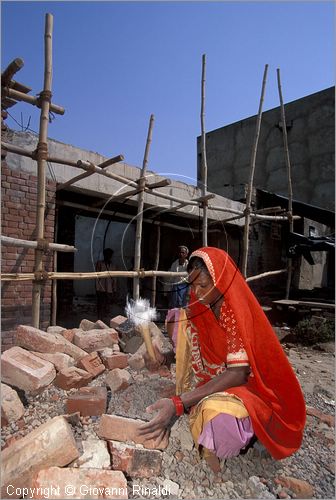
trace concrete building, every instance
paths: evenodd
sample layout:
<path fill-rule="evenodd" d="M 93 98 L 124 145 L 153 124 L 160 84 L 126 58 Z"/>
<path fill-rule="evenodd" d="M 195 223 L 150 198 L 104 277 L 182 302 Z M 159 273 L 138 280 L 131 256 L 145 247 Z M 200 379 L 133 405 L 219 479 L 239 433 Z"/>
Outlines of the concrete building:
<path fill-rule="evenodd" d="M 55 242 L 76 246 L 76 254 L 57 252 L 57 272 L 93 272 L 96 261 L 102 258 L 103 248 L 110 247 L 114 250 L 114 261 L 118 270 L 133 270 L 134 245 L 137 208 L 137 195 L 127 198 L 119 197 L 131 188 L 113 179 L 94 174 L 60 190 L 61 184 L 83 172 L 77 168 L 61 164 L 48 162 L 46 194 L 45 239 L 50 242 Z M 202 237 L 201 211 L 196 203 L 176 209 L 179 204 L 146 192 L 145 199 L 141 268 L 150 270 L 154 268 L 158 236 L 158 224 L 161 230 L 159 270 L 168 270 L 176 255 L 178 245 L 183 244 L 193 250 L 201 245 Z M 30 158 L 2 150 L 2 235 L 32 241 L 36 240 L 37 163 Z M 80 319 L 84 317 L 96 319 L 95 280 L 58 280 L 57 285 L 57 323 L 69 327 L 77 326 Z M 31 325 L 32 281 L 2 281 L 2 345 L 4 349 L 11 346 L 16 325 L 22 323 Z M 233 257 L 238 259 L 242 220 L 237 220 L 224 225 L 222 219 L 232 216 L 231 210 L 243 212 L 245 205 L 216 195 L 211 203 L 228 211 L 209 210 L 209 244 L 227 249 Z M 2 273 L 32 273 L 34 268 L 34 249 L 2 246 Z M 65 159 L 75 162 L 79 160 L 89 161 L 97 165 L 106 160 L 103 156 L 49 139 L 48 144 L 49 156 Z M 179 198 L 184 202 L 201 197 L 201 192 L 197 187 L 173 180 L 169 186 L 159 188 L 160 192 Z M 23 148 L 27 151 L 35 151 L 38 139 L 36 135 L 26 132 L 15 132 L 8 129 L 3 131 L 2 140 L 6 143 Z M 51 312 L 51 280 L 45 280 L 43 288 L 41 307 L 41 327 L 46 328 L 50 324 Z M 108 167 L 108 171 L 124 176 L 131 181 L 138 180 L 140 176 L 140 168 L 121 162 Z M 132 279 L 118 278 L 119 302 L 115 313 L 123 313 L 127 293 L 132 294 Z M 150 298 L 152 289 L 152 278 L 141 279 L 141 296 Z M 45 271 L 53 271 L 53 252 L 47 251 L 44 257 Z M 162 293 L 163 281 L 157 279 L 157 305 L 166 307 Z M 159 182 L 163 178 L 148 171 L 149 183 Z"/>
<path fill-rule="evenodd" d="M 331 211 L 335 209 L 334 195 L 335 167 L 335 89 L 332 87 L 286 104 L 284 105 L 288 138 L 289 153 L 292 171 L 293 196 L 295 200 Z M 257 116 L 253 116 L 210 132 L 206 133 L 206 142 L 208 173 L 208 189 L 231 199 L 243 201 L 245 197 L 245 187 L 249 180 L 251 154 L 255 132 Z M 254 183 L 255 187 L 269 192 L 287 196 L 288 190 L 280 107 L 263 112 L 257 153 Z M 198 179 L 200 179 L 200 136 L 197 140 L 198 162 Z"/>

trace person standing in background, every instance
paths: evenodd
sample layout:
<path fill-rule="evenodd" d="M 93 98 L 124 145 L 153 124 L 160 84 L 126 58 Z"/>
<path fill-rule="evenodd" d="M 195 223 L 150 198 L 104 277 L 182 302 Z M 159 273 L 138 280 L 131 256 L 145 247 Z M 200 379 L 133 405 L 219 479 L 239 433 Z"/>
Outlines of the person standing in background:
<path fill-rule="evenodd" d="M 169 297 L 169 308 L 171 309 L 185 307 L 187 303 L 187 299 L 188 285 L 187 280 L 183 277 L 176 277 L 170 278 L 169 287 L 170 296 Z M 169 272 L 187 272 L 189 249 L 185 246 L 178 246 L 178 259 L 175 260 L 170 267 Z"/>
<path fill-rule="evenodd" d="M 169 290 L 169 299 L 168 297 L 169 307 L 167 314 L 165 324 L 168 336 L 175 341 L 177 334 L 178 321 L 181 309 L 186 307 L 188 299 L 188 283 L 186 278 L 182 277 L 171 278 L 168 286 Z M 178 246 L 178 259 L 173 262 L 169 270 L 171 272 L 182 272 L 187 271 L 189 249 L 185 246 Z"/>

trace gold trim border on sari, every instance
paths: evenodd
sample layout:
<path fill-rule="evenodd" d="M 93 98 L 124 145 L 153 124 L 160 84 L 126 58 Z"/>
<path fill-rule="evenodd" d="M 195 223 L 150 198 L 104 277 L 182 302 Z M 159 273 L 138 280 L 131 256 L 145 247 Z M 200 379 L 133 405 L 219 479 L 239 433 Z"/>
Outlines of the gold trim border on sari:
<path fill-rule="evenodd" d="M 248 412 L 241 399 L 234 395 L 224 392 L 219 392 L 210 395 L 204 398 L 196 405 L 192 409 L 189 416 L 189 423 L 192 436 L 196 446 L 198 446 L 198 439 L 203 430 L 204 425 L 221 413 L 229 414 L 237 418 L 244 418 L 249 416 Z"/>

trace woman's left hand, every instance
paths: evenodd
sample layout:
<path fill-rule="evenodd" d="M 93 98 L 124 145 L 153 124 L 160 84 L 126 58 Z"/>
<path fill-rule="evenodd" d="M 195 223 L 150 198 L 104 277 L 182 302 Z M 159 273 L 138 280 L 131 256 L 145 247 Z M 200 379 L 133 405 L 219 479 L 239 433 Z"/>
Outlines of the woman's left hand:
<path fill-rule="evenodd" d="M 162 398 L 152 405 L 146 408 L 146 412 L 151 413 L 158 410 L 158 413 L 152 420 L 147 423 L 141 425 L 138 429 L 138 433 L 140 436 L 144 436 L 148 439 L 155 439 L 163 435 L 166 428 L 175 414 L 176 414 L 175 406 L 172 400 L 167 398 Z"/>

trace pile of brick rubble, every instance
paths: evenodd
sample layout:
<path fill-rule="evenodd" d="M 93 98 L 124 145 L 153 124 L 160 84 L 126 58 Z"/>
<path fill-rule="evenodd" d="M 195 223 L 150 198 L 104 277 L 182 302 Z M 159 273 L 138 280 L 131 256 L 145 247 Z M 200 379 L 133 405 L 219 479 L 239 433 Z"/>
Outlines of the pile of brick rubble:
<path fill-rule="evenodd" d="M 119 316 L 111 320 L 110 327 L 99 321 L 95 323 L 83 319 L 78 329 L 69 330 L 59 327 L 49 327 L 46 332 L 22 325 L 17 328 L 16 345 L 1 356 L 2 380 L 2 498 L 20 498 L 24 495 L 36 498 L 144 498 L 326 498 L 328 492 L 332 491 L 333 473 L 330 456 L 333 444 L 330 434 L 335 421 L 320 402 L 312 401 L 309 420 L 306 432 L 306 443 L 296 455 L 280 462 L 273 461 L 264 450 L 252 448 L 245 454 L 222 464 L 222 472 L 216 476 L 199 457 L 193 445 L 186 416 L 177 420 L 165 437 L 157 442 L 140 440 L 135 431 L 139 423 L 150 418 L 145 408 L 160 397 L 166 397 L 174 394 L 174 364 L 171 371 L 163 368 L 156 372 L 149 372 L 144 366 L 143 356 L 145 349 L 141 338 L 129 325 L 126 318 Z M 150 333 L 165 347 L 167 340 L 153 322 Z M 327 476 L 316 486 L 310 478 L 315 474 L 317 478 L 321 472 L 315 465 L 316 461 L 322 462 L 322 469 Z M 314 432 L 316 421 L 319 426 L 319 435 Z M 313 448 L 319 437 L 318 450 Z M 321 436 L 328 440 L 321 444 Z M 33 488 L 27 494 L 24 488 Z"/>

